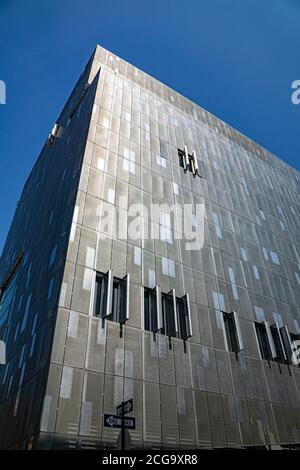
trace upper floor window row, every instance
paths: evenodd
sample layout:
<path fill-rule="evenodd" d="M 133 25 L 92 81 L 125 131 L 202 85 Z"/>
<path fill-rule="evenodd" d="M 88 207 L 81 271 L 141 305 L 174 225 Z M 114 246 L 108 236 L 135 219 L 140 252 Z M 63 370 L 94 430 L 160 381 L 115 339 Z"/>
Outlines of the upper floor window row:
<path fill-rule="evenodd" d="M 268 321 L 263 321 L 261 322 L 254 322 L 254 326 L 258 345 L 260 353 L 262 359 L 290 364 L 292 363 L 293 347 L 293 342 L 300 340 L 300 334 L 290 334 L 286 325 L 280 326 L 276 323 L 271 326 Z"/>
<path fill-rule="evenodd" d="M 168 293 L 161 293 L 160 287 L 158 285 L 153 289 L 142 286 L 142 309 L 144 316 L 144 329 L 153 332 L 159 332 L 170 337 L 173 336 L 185 340 L 192 336 L 192 329 L 189 298 L 188 294 L 180 298 L 176 296 L 174 288 Z M 106 319 L 123 325 L 129 318 L 129 308 L 130 276 L 129 272 L 123 279 L 113 276 L 111 269 L 106 273 L 96 273 L 95 289 L 93 305 L 93 315 L 99 318 Z"/>
<path fill-rule="evenodd" d="M 182 297 L 177 297 L 174 288 L 168 293 L 162 293 L 160 287 L 157 286 L 153 289 L 142 286 L 142 297 L 144 317 L 144 329 L 156 333 L 160 333 L 170 337 L 176 337 L 185 341 L 192 336 L 192 328 L 189 297 L 187 294 Z"/>

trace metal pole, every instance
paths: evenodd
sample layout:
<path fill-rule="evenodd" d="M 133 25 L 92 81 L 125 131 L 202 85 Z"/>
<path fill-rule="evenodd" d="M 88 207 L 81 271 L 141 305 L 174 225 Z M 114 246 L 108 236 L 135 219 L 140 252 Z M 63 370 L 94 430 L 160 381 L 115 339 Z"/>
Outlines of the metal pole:
<path fill-rule="evenodd" d="M 125 450 L 125 423 L 124 402 L 122 402 L 122 417 L 121 434 L 121 450 Z"/>

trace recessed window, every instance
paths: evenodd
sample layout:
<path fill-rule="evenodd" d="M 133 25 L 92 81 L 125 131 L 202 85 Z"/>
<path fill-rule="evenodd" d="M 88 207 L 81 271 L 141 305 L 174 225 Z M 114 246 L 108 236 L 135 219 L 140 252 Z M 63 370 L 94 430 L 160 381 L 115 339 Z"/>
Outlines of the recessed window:
<path fill-rule="evenodd" d="M 161 294 L 161 307 L 162 311 L 161 318 L 160 333 L 170 337 L 173 336 L 185 340 L 192 336 L 192 329 L 190 309 L 189 299 L 188 294 L 180 298 L 176 297 L 175 290 L 173 289 L 167 294 Z M 158 317 L 160 322 L 160 314 Z"/>
<path fill-rule="evenodd" d="M 237 353 L 243 349 L 243 343 L 239 321 L 239 319 L 236 312 L 232 312 L 228 313 L 223 311 L 223 317 L 225 333 L 227 345 L 228 350 Z"/>
<path fill-rule="evenodd" d="M 180 167 L 181 167 L 185 169 L 186 169 L 186 166 L 184 158 L 185 157 L 184 152 L 185 151 L 183 151 L 179 149 L 178 148 L 179 163 Z"/>
<path fill-rule="evenodd" d="M 160 290 L 158 286 L 152 289 L 145 287 L 143 288 L 144 294 L 143 292 L 144 298 L 144 326 L 145 330 L 153 332 L 157 332 L 161 327 L 161 297 Z"/>
<path fill-rule="evenodd" d="M 114 277 L 113 282 L 112 303 L 112 307 L 110 315 L 106 318 L 114 322 L 123 323 L 126 319 L 126 279 L 120 279 Z"/>
<path fill-rule="evenodd" d="M 111 271 L 109 271 L 105 274 L 101 273 L 97 273 L 96 278 L 94 312 L 94 316 L 108 319 L 108 320 L 122 324 L 129 318 L 129 274 L 122 279 L 113 276 Z"/>
<path fill-rule="evenodd" d="M 278 329 L 277 325 L 272 325 L 270 328 L 274 345 L 276 353 L 276 360 L 280 362 L 284 362 L 286 360 L 286 356 L 279 328 Z"/>
<path fill-rule="evenodd" d="M 292 352 L 293 354 L 292 347 L 292 342 L 295 340 L 300 339 L 300 335 L 296 335 L 290 334 L 286 326 L 285 325 L 280 328 L 280 335 L 285 352 L 287 362 L 290 363 L 292 362 Z"/>
<path fill-rule="evenodd" d="M 261 356 L 263 359 L 270 360 L 276 357 L 276 353 L 274 344 L 271 331 L 268 322 L 264 322 L 260 323 L 256 322 L 254 322 L 258 342 Z"/>
<path fill-rule="evenodd" d="M 111 273 L 110 271 L 106 274 L 102 274 L 98 273 L 96 276 L 96 290 L 95 288 L 96 294 L 95 299 L 96 299 L 94 307 L 94 316 L 102 318 L 106 317 L 108 313 L 107 310 L 107 300 L 109 288 L 109 282 L 111 282 Z"/>
<path fill-rule="evenodd" d="M 178 149 L 179 165 L 186 171 L 190 171 L 194 176 L 197 175 L 203 178 L 205 178 L 205 174 L 204 165 L 202 161 L 198 161 L 198 160 L 194 151 L 192 154 L 188 154 L 186 146 L 184 150 Z"/>
<path fill-rule="evenodd" d="M 291 342 L 293 343 L 295 341 L 300 341 L 300 334 L 290 333 Z"/>
<path fill-rule="evenodd" d="M 186 295 L 181 298 L 176 298 L 177 315 L 178 331 L 178 337 L 185 340 L 192 336 L 192 332 L 191 317 L 190 310 L 189 297 L 187 293 Z"/>
<path fill-rule="evenodd" d="M 60 127 L 57 123 L 55 123 L 48 137 L 48 143 L 51 144 L 53 143 L 58 136 L 59 135 Z"/>
<path fill-rule="evenodd" d="M 176 311 L 176 302 L 175 291 L 173 290 L 166 294 L 162 294 L 162 326 L 161 333 L 170 336 L 176 336 L 178 332 L 177 318 Z"/>

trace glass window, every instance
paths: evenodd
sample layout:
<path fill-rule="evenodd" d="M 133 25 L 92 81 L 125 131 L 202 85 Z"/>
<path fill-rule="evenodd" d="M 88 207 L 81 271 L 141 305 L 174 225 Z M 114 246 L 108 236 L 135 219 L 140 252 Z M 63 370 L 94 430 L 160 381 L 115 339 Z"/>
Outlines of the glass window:
<path fill-rule="evenodd" d="M 182 150 L 178 149 L 179 163 L 180 167 L 185 168 L 184 157 L 184 152 Z"/>
<path fill-rule="evenodd" d="M 276 359 L 280 362 L 284 362 L 286 358 L 285 353 L 283 346 L 283 344 L 281 338 L 280 333 L 276 325 L 274 325 L 270 327 L 274 344 L 276 352 Z"/>
<path fill-rule="evenodd" d="M 94 316 L 107 319 L 118 323 L 124 323 L 128 318 L 129 274 L 122 279 L 113 277 L 110 270 L 107 274 L 97 273 L 96 278 L 96 282 L 94 312 Z"/>
<path fill-rule="evenodd" d="M 293 355 L 292 347 L 292 343 L 295 339 L 299 339 L 299 335 L 296 335 L 290 334 L 286 326 L 285 325 L 280 328 L 280 338 L 281 338 L 286 357 L 287 362 L 290 363 L 292 362 L 292 353 Z"/>
<path fill-rule="evenodd" d="M 196 175 L 196 174 L 200 177 L 205 178 L 205 171 L 203 162 L 198 160 L 194 151 L 192 155 L 187 153 L 186 147 L 185 150 L 178 149 L 179 165 L 186 171 L 188 170 L 194 174 L 192 175 Z"/>
<path fill-rule="evenodd" d="M 162 326 L 161 333 L 170 336 L 176 336 L 178 331 L 177 323 L 176 306 L 176 299 L 174 289 L 167 294 L 162 294 Z"/>
<path fill-rule="evenodd" d="M 95 299 L 94 312 L 94 316 L 102 318 L 106 317 L 107 313 L 106 309 L 107 307 L 108 286 L 109 280 L 109 273 L 105 274 L 97 273 L 96 278 L 96 287 L 95 291 L 96 291 Z"/>
<path fill-rule="evenodd" d="M 176 298 L 177 315 L 178 331 L 178 337 L 184 340 L 185 340 L 192 336 L 192 329 L 191 324 L 190 311 L 189 300 L 188 295 L 186 295 L 181 298 Z"/>
<path fill-rule="evenodd" d="M 270 343 L 267 330 L 266 323 L 266 322 L 261 323 L 255 322 L 255 328 L 261 356 L 263 359 L 270 360 L 272 359 L 272 355 Z"/>
<path fill-rule="evenodd" d="M 152 289 L 144 287 L 144 327 L 146 331 L 156 332 L 158 329 L 157 301 L 157 297 L 156 288 Z"/>
<path fill-rule="evenodd" d="M 17 275 L 15 272 L 10 278 L 2 288 L 0 300 L 0 325 L 1 327 L 8 318 L 10 314 L 11 308 L 13 304 L 16 288 Z"/>
<path fill-rule="evenodd" d="M 56 258 L 57 249 L 57 245 L 55 245 L 51 252 L 49 260 L 49 267 L 53 264 Z"/>
<path fill-rule="evenodd" d="M 237 352 L 240 350 L 238 342 L 237 332 L 235 322 L 234 316 L 232 312 L 230 313 L 223 312 L 223 316 L 225 332 L 227 342 L 228 350 L 233 352 Z"/>

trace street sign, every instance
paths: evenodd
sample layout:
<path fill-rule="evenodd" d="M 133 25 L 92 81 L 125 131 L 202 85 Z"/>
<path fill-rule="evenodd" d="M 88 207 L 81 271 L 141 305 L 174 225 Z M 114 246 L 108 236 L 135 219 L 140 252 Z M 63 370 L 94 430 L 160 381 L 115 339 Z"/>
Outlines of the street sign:
<path fill-rule="evenodd" d="M 115 428 L 122 428 L 135 429 L 135 418 L 122 418 L 116 415 L 105 414 L 104 417 L 104 427 Z"/>
<path fill-rule="evenodd" d="M 125 402 L 122 402 L 116 409 L 117 415 L 120 416 L 124 415 L 125 414 L 130 413 L 133 409 L 133 399 L 131 399 Z"/>

